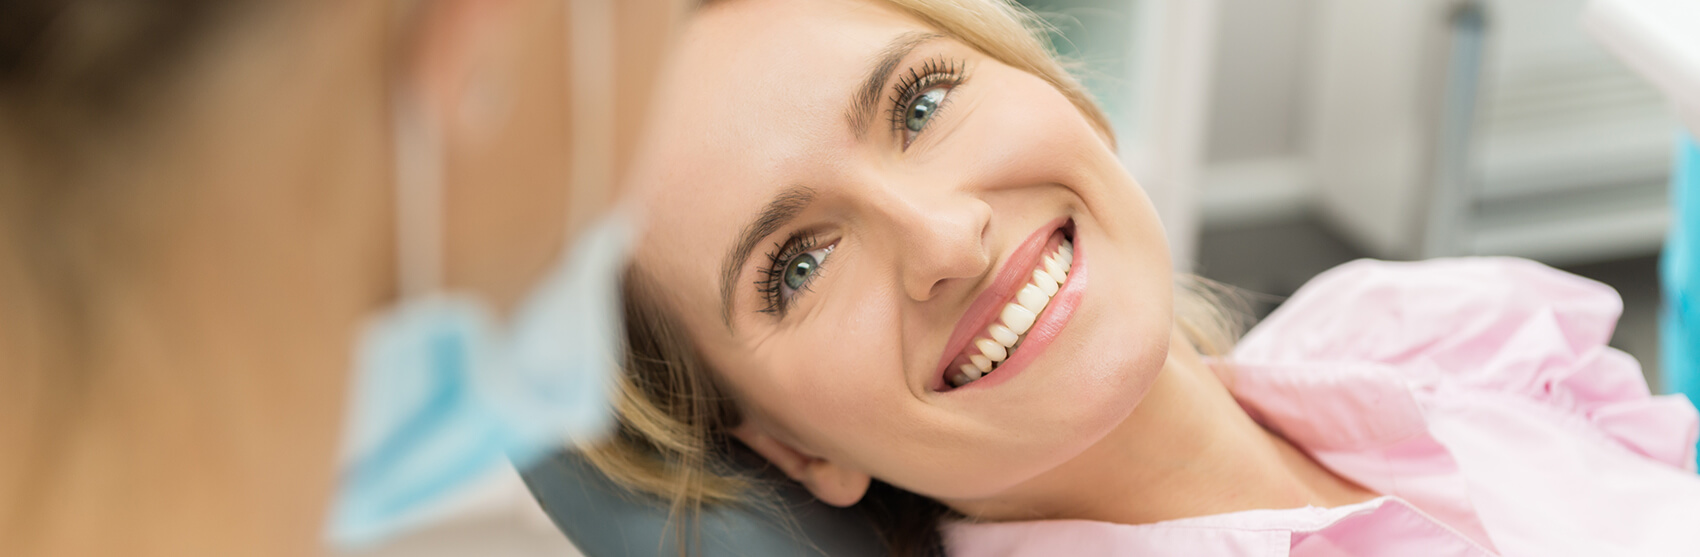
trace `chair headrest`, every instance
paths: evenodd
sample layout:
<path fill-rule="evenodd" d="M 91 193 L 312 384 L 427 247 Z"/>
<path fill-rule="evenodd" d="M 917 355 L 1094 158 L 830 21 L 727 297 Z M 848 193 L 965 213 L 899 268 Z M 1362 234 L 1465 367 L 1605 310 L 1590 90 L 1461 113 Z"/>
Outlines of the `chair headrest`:
<path fill-rule="evenodd" d="M 574 451 L 563 451 L 522 472 L 526 485 L 558 528 L 588 557 L 679 555 L 674 525 L 670 523 L 666 502 L 621 488 Z M 705 509 L 700 518 L 699 539 L 690 554 L 706 557 L 729 556 L 749 557 L 818 555 L 868 557 L 885 556 L 886 550 L 870 524 L 855 511 L 823 505 L 799 487 L 782 482 L 776 505 Z"/>

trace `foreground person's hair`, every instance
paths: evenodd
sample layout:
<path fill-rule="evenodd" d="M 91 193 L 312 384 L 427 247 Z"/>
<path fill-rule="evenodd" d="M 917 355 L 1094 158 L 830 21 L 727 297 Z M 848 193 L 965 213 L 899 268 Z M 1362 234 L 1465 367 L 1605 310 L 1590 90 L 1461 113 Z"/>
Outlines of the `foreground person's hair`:
<path fill-rule="evenodd" d="M 619 429 L 611 439 L 582 451 L 591 462 L 613 480 L 629 488 L 670 500 L 681 553 L 688 551 L 693 516 L 704 504 L 761 503 L 765 478 L 733 461 L 753 456 L 728 433 L 741 421 L 735 404 L 717 385 L 710 369 L 694 349 L 683 326 L 666 312 L 659 285 L 635 268 L 624 279 L 624 310 L 627 350 L 618 406 Z M 1030 12 L 1005 0 L 884 0 L 947 35 L 1003 63 L 1051 83 L 1089 119 L 1107 141 L 1113 142 L 1110 125 L 1100 108 L 1049 47 L 1043 35 L 1048 28 Z M 952 511 L 937 502 L 875 480 L 857 506 L 874 524 L 895 556 L 941 554 L 938 525 Z M 1178 329 L 1205 355 L 1223 354 L 1231 347 L 1240 322 L 1222 309 L 1221 289 L 1195 278 L 1183 277 L 1177 282 L 1175 312 Z"/>

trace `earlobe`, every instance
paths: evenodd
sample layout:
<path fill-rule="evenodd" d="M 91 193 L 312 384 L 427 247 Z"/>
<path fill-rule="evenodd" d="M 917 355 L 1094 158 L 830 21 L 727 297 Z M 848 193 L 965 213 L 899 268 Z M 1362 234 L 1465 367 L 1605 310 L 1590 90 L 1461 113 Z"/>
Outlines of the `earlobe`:
<path fill-rule="evenodd" d="M 747 420 L 732 431 L 733 435 L 778 468 L 790 478 L 804 485 L 815 497 L 828 504 L 840 507 L 847 507 L 856 503 L 866 494 L 871 482 L 869 475 L 826 459 L 808 455 L 762 431 Z"/>

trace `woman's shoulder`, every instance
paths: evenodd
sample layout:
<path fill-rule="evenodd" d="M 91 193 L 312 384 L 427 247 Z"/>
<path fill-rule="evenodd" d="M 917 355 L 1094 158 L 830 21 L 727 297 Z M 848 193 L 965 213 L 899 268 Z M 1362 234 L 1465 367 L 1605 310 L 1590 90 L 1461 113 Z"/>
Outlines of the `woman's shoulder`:
<path fill-rule="evenodd" d="M 1636 451 L 1677 466 L 1692 467 L 1697 424 L 1694 406 L 1679 397 L 1652 397 L 1638 361 L 1608 345 L 1622 308 L 1621 298 L 1609 286 L 1528 260 L 1509 258 L 1459 258 L 1414 262 L 1354 261 L 1317 276 L 1247 335 L 1231 356 L 1239 374 L 1257 368 L 1322 370 L 1335 366 L 1371 366 L 1391 370 L 1417 388 L 1485 392 L 1521 397 L 1587 420 L 1603 432 Z"/>
<path fill-rule="evenodd" d="M 1249 334 L 1235 352 L 1236 359 L 1362 361 L 1397 363 L 1419 358 L 1474 361 L 1490 359 L 1538 328 L 1543 335 L 1538 340 L 1576 353 L 1604 346 L 1611 336 L 1623 304 L 1610 286 L 1520 258 L 1478 257 L 1405 262 L 1359 260 L 1342 265 L 1313 278 Z"/>

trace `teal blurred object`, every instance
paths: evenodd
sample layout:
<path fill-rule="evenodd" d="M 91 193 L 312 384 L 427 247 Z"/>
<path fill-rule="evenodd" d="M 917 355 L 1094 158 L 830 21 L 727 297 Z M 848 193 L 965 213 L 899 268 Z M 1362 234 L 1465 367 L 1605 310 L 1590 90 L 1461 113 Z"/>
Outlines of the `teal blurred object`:
<path fill-rule="evenodd" d="M 1583 13 L 1582 24 L 1604 47 L 1660 89 L 1687 128 L 1678 141 L 1670 198 L 1672 218 L 1660 267 L 1663 302 L 1660 319 L 1661 373 L 1665 392 L 1685 394 L 1692 402 L 1700 402 L 1700 147 L 1696 146 L 1695 136 L 1700 133 L 1700 2 L 1689 0 L 1591 0 Z"/>
<path fill-rule="evenodd" d="M 1661 311 L 1661 328 L 1662 376 L 1666 392 L 1686 394 L 1691 401 L 1700 401 L 1700 148 L 1692 135 L 1685 133 L 1679 143 L 1671 195 L 1674 217 L 1661 262 L 1661 278 L 1664 306 Z"/>

